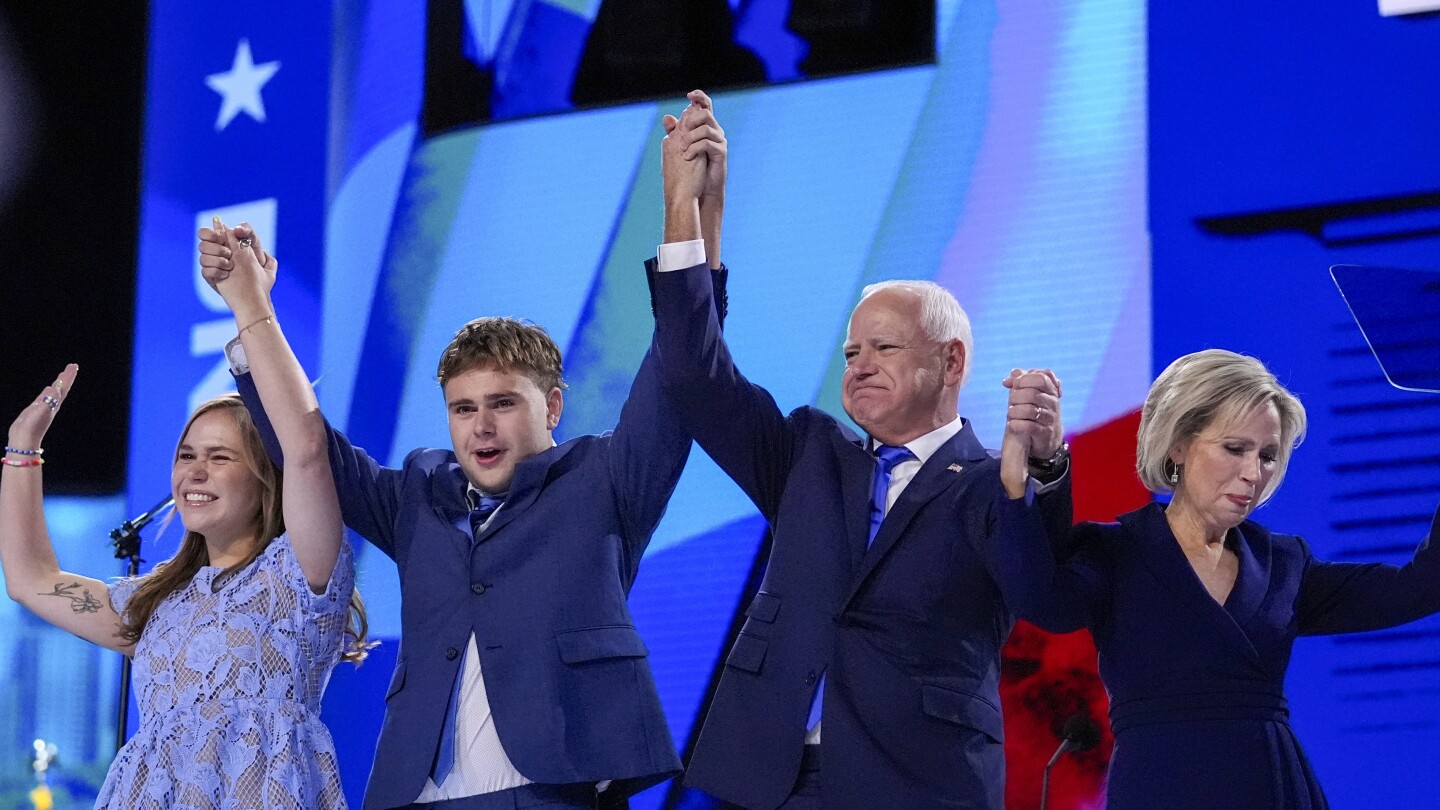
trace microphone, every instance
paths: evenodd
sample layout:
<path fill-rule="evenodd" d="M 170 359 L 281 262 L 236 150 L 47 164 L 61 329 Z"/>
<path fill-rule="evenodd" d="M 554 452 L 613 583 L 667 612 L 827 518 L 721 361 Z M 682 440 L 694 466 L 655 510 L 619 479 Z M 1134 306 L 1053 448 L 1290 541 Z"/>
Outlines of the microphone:
<path fill-rule="evenodd" d="M 142 514 L 124 522 L 117 528 L 110 532 L 110 537 L 115 548 L 115 558 L 120 559 L 132 558 L 132 563 L 138 563 L 139 545 L 139 532 L 155 518 L 159 512 L 173 505 L 173 497 L 168 495 L 164 499 Z M 138 571 L 131 570 L 130 575 L 134 576 Z"/>
<path fill-rule="evenodd" d="M 1066 752 L 1083 752 L 1092 749 L 1101 741 L 1101 728 L 1085 714 L 1075 714 L 1065 721 L 1061 730 L 1062 741 L 1044 769 L 1042 780 L 1042 792 L 1039 810 L 1045 810 L 1048 798 L 1048 786 L 1050 770 Z"/>

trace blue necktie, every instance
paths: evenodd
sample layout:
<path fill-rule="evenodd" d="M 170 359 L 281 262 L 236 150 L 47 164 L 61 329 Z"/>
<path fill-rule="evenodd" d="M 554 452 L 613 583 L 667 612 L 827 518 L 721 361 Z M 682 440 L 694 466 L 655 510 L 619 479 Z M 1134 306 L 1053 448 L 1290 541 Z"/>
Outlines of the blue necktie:
<path fill-rule="evenodd" d="M 436 758 L 432 771 L 432 779 L 437 786 L 441 786 L 454 766 L 455 754 L 454 747 L 458 710 L 461 688 L 464 678 L 464 658 L 461 663 L 454 680 L 442 729 Z M 480 529 L 505 500 L 506 494 L 495 496 L 481 496 L 476 507 L 469 516 L 473 542 Z"/>
<path fill-rule="evenodd" d="M 889 486 L 894 468 L 905 461 L 918 460 L 914 453 L 902 446 L 878 445 L 875 451 L 877 465 L 872 486 L 869 529 L 867 547 L 873 543 L 884 517 Z M 813 698 L 806 729 L 813 728 L 821 719 L 822 699 L 826 678 L 822 675 Z"/>
<path fill-rule="evenodd" d="M 877 458 L 877 468 L 874 476 L 872 488 L 869 529 L 867 546 L 873 543 L 885 515 L 885 509 L 889 487 L 893 471 L 896 466 L 906 461 L 918 460 L 914 453 L 902 446 L 878 445 L 875 451 Z"/>

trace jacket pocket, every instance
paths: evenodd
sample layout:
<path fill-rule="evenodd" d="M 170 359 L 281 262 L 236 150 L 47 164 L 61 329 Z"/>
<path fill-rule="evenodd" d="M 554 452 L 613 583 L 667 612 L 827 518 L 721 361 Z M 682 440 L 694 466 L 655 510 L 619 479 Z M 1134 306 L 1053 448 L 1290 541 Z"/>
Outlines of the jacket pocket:
<path fill-rule="evenodd" d="M 737 636 L 727 660 L 727 665 L 750 673 L 759 673 L 768 649 L 768 641 L 748 633 L 741 632 Z"/>
<path fill-rule="evenodd" d="M 637 631 L 630 624 L 606 626 L 560 631 L 555 634 L 561 660 L 565 663 L 572 664 L 615 658 L 636 658 L 648 656 L 648 651 Z"/>
<path fill-rule="evenodd" d="M 921 683 L 923 714 L 935 719 L 980 731 L 998 743 L 1003 741 L 1003 720 L 1000 711 L 988 701 L 972 693 L 932 683 Z"/>
<path fill-rule="evenodd" d="M 757 593 L 746 610 L 745 615 L 758 621 L 768 623 L 773 623 L 777 617 L 781 602 L 781 597 L 771 593 L 762 591 Z"/>
<path fill-rule="evenodd" d="M 402 689 L 405 682 L 406 670 L 406 663 L 402 658 L 397 664 L 385 696 L 385 700 L 389 700 Z"/>

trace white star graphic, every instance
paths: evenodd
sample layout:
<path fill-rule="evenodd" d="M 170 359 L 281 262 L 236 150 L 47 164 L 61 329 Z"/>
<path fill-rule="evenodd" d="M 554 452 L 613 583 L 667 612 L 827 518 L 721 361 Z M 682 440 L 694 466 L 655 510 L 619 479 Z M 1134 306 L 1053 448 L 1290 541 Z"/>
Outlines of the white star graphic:
<path fill-rule="evenodd" d="M 222 131 L 242 110 L 258 122 L 264 123 L 267 119 L 260 90 L 280 68 L 280 62 L 274 61 L 258 65 L 254 63 L 248 39 L 242 38 L 238 43 L 231 69 L 227 72 L 212 74 L 206 77 L 207 86 L 222 96 L 222 103 L 215 125 L 216 131 Z"/>

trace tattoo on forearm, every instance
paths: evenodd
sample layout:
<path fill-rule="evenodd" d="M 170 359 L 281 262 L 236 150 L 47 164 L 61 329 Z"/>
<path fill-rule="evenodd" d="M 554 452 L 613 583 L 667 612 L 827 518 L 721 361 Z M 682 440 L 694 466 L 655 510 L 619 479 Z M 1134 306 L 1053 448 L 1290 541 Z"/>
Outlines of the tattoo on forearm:
<path fill-rule="evenodd" d="M 81 594 L 77 595 L 74 590 L 81 587 L 80 583 L 76 582 L 67 585 L 56 583 L 53 592 L 37 592 L 37 595 L 61 597 L 71 600 L 71 610 L 76 613 L 96 613 L 103 607 L 102 603 L 93 596 L 88 589 L 82 589 Z"/>

